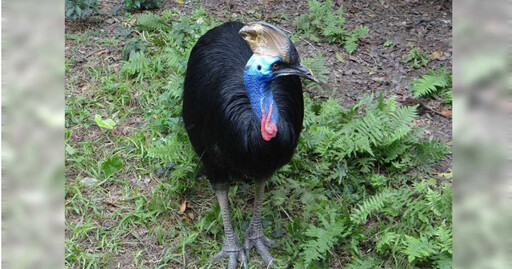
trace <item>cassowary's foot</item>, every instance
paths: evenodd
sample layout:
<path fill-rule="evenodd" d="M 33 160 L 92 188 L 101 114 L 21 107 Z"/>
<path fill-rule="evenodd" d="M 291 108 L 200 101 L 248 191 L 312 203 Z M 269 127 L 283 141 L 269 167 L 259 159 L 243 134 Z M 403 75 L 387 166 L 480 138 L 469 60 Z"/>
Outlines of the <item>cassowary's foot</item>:
<path fill-rule="evenodd" d="M 221 251 L 214 256 L 211 263 L 215 263 L 219 262 L 225 258 L 229 258 L 228 265 L 228 269 L 233 269 L 237 268 L 238 262 L 242 263 L 244 265 L 244 269 L 248 269 L 248 260 L 245 253 L 242 248 L 240 242 L 235 242 L 232 244 L 224 243 Z"/>
<path fill-rule="evenodd" d="M 244 247 L 246 254 L 247 258 L 249 258 L 249 254 L 252 248 L 256 248 L 261 257 L 269 266 L 273 264 L 273 258 L 269 252 L 268 247 L 279 247 L 275 241 L 270 239 L 264 235 L 261 226 L 259 228 L 255 228 L 251 225 L 245 234 L 244 239 Z"/>
<path fill-rule="evenodd" d="M 243 263 L 245 269 L 249 268 L 248 267 L 247 262 L 247 258 L 243 250 L 238 237 L 235 233 L 231 223 L 231 220 L 229 214 L 229 209 L 228 197 L 227 193 L 228 189 L 227 184 L 218 184 L 213 186 L 219 203 L 220 208 L 224 226 L 225 233 L 225 237 L 223 245 L 222 250 L 213 257 L 212 262 L 215 263 L 225 258 L 229 258 L 228 265 L 228 269 L 236 269 L 238 262 Z"/>

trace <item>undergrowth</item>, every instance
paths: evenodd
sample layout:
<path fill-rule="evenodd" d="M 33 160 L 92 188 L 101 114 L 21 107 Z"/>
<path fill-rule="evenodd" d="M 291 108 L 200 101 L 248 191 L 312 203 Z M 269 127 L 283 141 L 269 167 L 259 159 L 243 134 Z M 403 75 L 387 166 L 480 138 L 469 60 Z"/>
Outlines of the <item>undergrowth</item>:
<path fill-rule="evenodd" d="M 452 73 L 447 72 L 445 68 L 440 68 L 437 70 L 430 70 L 425 73 L 421 78 L 416 79 L 411 82 L 410 91 L 413 95 L 416 98 L 433 95 L 439 95 L 443 100 L 445 104 L 452 104 Z"/>
<path fill-rule="evenodd" d="M 409 63 L 411 64 L 413 68 L 418 68 L 422 66 L 426 67 L 429 61 L 426 55 L 417 49 L 413 48 L 409 52 L 406 58 L 402 60 L 402 63 L 407 64 L 405 63 Z"/>
<path fill-rule="evenodd" d="M 337 43 L 343 45 L 347 52 L 351 54 L 357 49 L 358 45 L 357 41 L 361 37 L 369 33 L 369 28 L 365 26 L 359 26 L 349 32 L 343 25 L 346 19 L 343 16 L 343 9 L 341 6 L 337 11 L 333 11 L 332 5 L 333 5 L 332 1 L 319 2 L 315 0 L 309 0 L 308 2 L 310 11 L 306 14 L 301 15 L 294 21 L 294 25 L 300 32 L 302 37 L 308 38 L 313 41 L 318 42 L 323 39 L 330 43 Z"/>
<path fill-rule="evenodd" d="M 94 94 L 93 98 L 69 97 L 66 107 L 66 165 L 73 173 L 73 183 L 66 184 L 66 267 L 81 268 L 105 268 L 113 266 L 129 252 L 129 266 L 140 268 L 158 268 L 205 267 L 206 262 L 220 249 L 223 232 L 220 210 L 207 181 L 202 174 L 198 158 L 192 150 L 181 119 L 181 98 L 188 54 L 198 38 L 217 23 L 200 8 L 190 17 L 179 16 L 174 10 L 164 10 L 160 16 L 148 13 L 137 15 L 120 72 L 107 68 L 95 70 Z M 424 128 L 416 127 L 417 107 L 400 106 L 393 97 L 385 99 L 382 94 L 364 96 L 355 106 L 345 107 L 336 99 L 305 94 L 305 112 L 304 127 L 294 158 L 269 180 L 263 214 L 263 224 L 266 234 L 278 241 L 283 249 L 272 252 L 278 268 L 328 268 L 341 261 L 345 268 L 450 268 L 452 251 L 451 185 L 447 184 L 452 174 L 436 174 L 431 167 L 451 151 L 443 142 L 424 138 Z M 253 196 L 249 185 L 238 183 L 230 187 L 231 215 L 236 231 L 240 236 L 248 226 L 251 214 L 248 198 Z M 323 82 L 329 78 L 322 54 L 303 60 Z M 124 135 L 118 130 L 136 115 L 143 125 Z M 88 133 L 88 139 L 78 140 L 74 134 L 84 127 Z M 346 42 L 344 34 L 327 35 L 323 37 Z M 262 261 L 251 255 L 250 265 L 263 265 Z M 84 178 L 99 179 L 93 186 L 86 186 Z M 332 18 L 340 20 L 339 10 Z"/>
<path fill-rule="evenodd" d="M 72 20 L 89 18 L 88 17 L 95 14 L 99 14 L 103 13 L 98 9 L 98 0 L 65 0 L 65 11 L 66 9 L 65 17 Z"/>
<path fill-rule="evenodd" d="M 159 8 L 161 0 L 122 0 L 122 2 L 127 10 L 133 11 L 134 10 L 148 10 L 155 9 Z"/>

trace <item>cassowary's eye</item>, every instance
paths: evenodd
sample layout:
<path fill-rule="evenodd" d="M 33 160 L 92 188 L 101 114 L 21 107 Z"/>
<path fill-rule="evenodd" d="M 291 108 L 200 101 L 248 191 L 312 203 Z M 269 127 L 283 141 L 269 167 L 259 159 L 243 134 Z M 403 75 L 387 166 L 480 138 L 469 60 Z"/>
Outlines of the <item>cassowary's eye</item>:
<path fill-rule="evenodd" d="M 280 64 L 277 62 L 272 64 L 272 69 L 275 70 L 279 69 L 280 68 Z"/>
<path fill-rule="evenodd" d="M 257 68 L 259 72 L 261 69 L 261 65 L 258 65 Z"/>

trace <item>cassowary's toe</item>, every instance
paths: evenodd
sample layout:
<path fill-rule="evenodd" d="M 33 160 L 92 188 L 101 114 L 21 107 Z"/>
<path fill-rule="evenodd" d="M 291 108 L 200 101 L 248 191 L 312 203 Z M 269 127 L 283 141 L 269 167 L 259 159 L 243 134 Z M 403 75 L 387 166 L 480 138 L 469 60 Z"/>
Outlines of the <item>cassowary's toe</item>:
<path fill-rule="evenodd" d="M 223 247 L 223 249 L 213 257 L 212 261 L 212 265 L 219 262 L 225 258 L 229 258 L 228 263 L 228 269 L 236 269 L 239 261 L 241 263 L 244 265 L 244 269 L 248 269 L 248 260 L 245 253 L 241 248 L 234 250 L 229 250 L 225 247 Z"/>
<path fill-rule="evenodd" d="M 268 249 L 268 247 L 274 247 L 279 248 L 279 245 L 274 241 L 263 235 L 263 236 L 256 238 L 248 238 L 246 237 L 244 241 L 244 247 L 246 254 L 247 258 L 249 258 L 249 254 L 252 249 L 252 248 L 256 248 L 261 257 L 269 266 L 273 264 L 273 258 L 270 253 Z"/>

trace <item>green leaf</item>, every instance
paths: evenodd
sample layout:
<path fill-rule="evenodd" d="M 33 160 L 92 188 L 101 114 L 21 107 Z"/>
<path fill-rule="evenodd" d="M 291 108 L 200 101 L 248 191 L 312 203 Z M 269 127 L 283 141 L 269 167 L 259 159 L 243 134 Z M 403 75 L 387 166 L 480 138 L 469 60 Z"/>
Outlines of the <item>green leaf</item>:
<path fill-rule="evenodd" d="M 72 155 L 76 154 L 76 150 L 70 146 L 68 145 L 66 145 L 65 150 L 68 155 Z"/>
<path fill-rule="evenodd" d="M 388 40 L 389 41 L 385 41 L 383 45 L 385 47 L 392 47 L 394 45 L 392 41 Z"/>
<path fill-rule="evenodd" d="M 66 17 L 68 17 L 68 18 L 74 13 L 75 9 L 71 8 L 69 8 L 66 13 Z"/>
<path fill-rule="evenodd" d="M 111 130 L 112 130 L 115 125 L 115 124 L 114 120 L 110 119 L 103 120 L 100 115 L 96 114 L 95 116 L 95 120 L 98 126 Z"/>
<path fill-rule="evenodd" d="M 76 12 L 79 17 L 82 17 L 82 9 L 77 5 L 75 8 Z"/>
<path fill-rule="evenodd" d="M 107 178 L 108 178 L 123 167 L 123 164 L 120 158 L 116 155 L 111 158 L 105 161 L 102 166 L 102 171 L 104 174 L 106 179 Z"/>
<path fill-rule="evenodd" d="M 335 53 L 337 59 L 342 63 L 344 63 L 345 62 L 341 53 L 337 52 L 336 51 L 336 55 Z"/>

